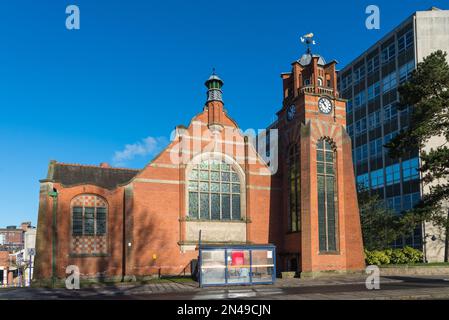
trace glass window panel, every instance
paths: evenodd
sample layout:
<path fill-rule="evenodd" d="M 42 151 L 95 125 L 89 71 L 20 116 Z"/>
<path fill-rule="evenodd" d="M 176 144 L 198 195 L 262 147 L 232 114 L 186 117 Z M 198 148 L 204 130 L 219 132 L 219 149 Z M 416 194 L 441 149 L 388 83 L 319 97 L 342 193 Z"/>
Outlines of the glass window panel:
<path fill-rule="evenodd" d="M 274 271 L 273 250 L 251 250 L 252 262 L 252 282 L 267 282 L 272 281 Z"/>
<path fill-rule="evenodd" d="M 227 253 L 228 278 L 228 283 L 246 283 L 250 281 L 250 255 L 249 250 L 228 250 Z"/>
<path fill-rule="evenodd" d="M 324 161 L 324 152 L 320 150 L 318 150 L 317 153 L 317 161 L 321 161 L 320 162 Z"/>
<path fill-rule="evenodd" d="M 200 182 L 200 191 L 209 191 L 209 183 L 207 182 Z"/>
<path fill-rule="evenodd" d="M 320 251 L 324 251 L 327 249 L 326 240 L 326 223 L 325 210 L 326 212 L 325 203 L 325 183 L 324 176 L 319 175 L 318 178 L 318 216 L 319 238 L 319 247 Z"/>
<path fill-rule="evenodd" d="M 220 170 L 220 162 L 216 161 L 213 161 L 210 165 L 211 170 L 218 170 L 216 171 Z"/>
<path fill-rule="evenodd" d="M 240 193 L 240 185 L 238 184 L 232 184 L 232 192 L 235 193 Z"/>
<path fill-rule="evenodd" d="M 334 174 L 334 168 L 333 163 L 329 164 L 328 162 L 326 165 L 326 174 Z"/>
<path fill-rule="evenodd" d="M 229 193 L 230 191 L 230 184 L 226 183 L 223 183 L 222 186 L 222 192 L 226 192 Z"/>
<path fill-rule="evenodd" d="M 190 174 L 189 175 L 189 179 L 195 180 L 198 179 L 198 171 L 196 170 L 191 170 Z"/>
<path fill-rule="evenodd" d="M 85 208 L 84 219 L 84 235 L 94 235 L 94 218 L 95 208 L 93 207 L 87 207 Z"/>
<path fill-rule="evenodd" d="M 317 143 L 317 149 L 323 149 L 323 141 L 321 138 Z"/>
<path fill-rule="evenodd" d="M 191 191 L 198 191 L 198 182 L 194 181 L 189 181 L 189 186 L 188 190 Z"/>
<path fill-rule="evenodd" d="M 225 284 L 225 278 L 226 266 L 225 264 L 226 260 L 225 254 L 225 250 L 202 250 L 202 259 L 201 276 L 201 280 L 203 284 Z"/>
<path fill-rule="evenodd" d="M 82 235 L 83 231 L 83 220 L 82 216 L 83 208 L 81 207 L 75 207 L 73 208 L 73 212 L 72 231 L 73 235 Z"/>
<path fill-rule="evenodd" d="M 209 219 L 209 194 L 207 193 L 200 193 L 200 219 Z"/>
<path fill-rule="evenodd" d="M 225 163 L 222 163 L 221 167 L 223 171 L 230 171 L 230 165 Z"/>
<path fill-rule="evenodd" d="M 232 219 L 235 220 L 240 220 L 241 216 L 240 205 L 240 195 L 234 195 L 236 194 L 232 195 Z"/>
<path fill-rule="evenodd" d="M 228 172 L 222 172 L 222 181 L 226 181 L 226 182 L 230 181 L 230 173 Z"/>
<path fill-rule="evenodd" d="M 200 165 L 200 169 L 208 169 L 209 165 L 208 166 L 208 161 L 203 161 Z"/>
<path fill-rule="evenodd" d="M 198 193 L 194 192 L 189 192 L 189 217 L 197 219 L 198 217 Z"/>
<path fill-rule="evenodd" d="M 326 152 L 326 162 L 333 162 L 333 152 Z"/>
<path fill-rule="evenodd" d="M 106 234 L 106 222 L 107 212 L 106 208 L 100 207 L 101 208 L 97 208 L 96 225 L 97 231 L 96 229 L 96 234 L 98 235 L 102 235 Z"/>
<path fill-rule="evenodd" d="M 211 175 L 211 180 L 214 181 L 219 181 L 220 179 L 220 173 L 216 171 L 212 171 L 210 175 Z"/>
<path fill-rule="evenodd" d="M 200 180 L 209 180 L 209 172 L 207 171 L 201 170 L 200 173 Z"/>
<path fill-rule="evenodd" d="M 230 195 L 224 194 L 221 195 L 222 199 L 222 219 L 227 219 L 228 221 L 231 217 L 230 213 Z"/>
<path fill-rule="evenodd" d="M 220 218 L 220 195 L 215 193 L 212 193 L 211 196 L 211 219 L 214 220 L 219 220 Z"/>
<path fill-rule="evenodd" d="M 324 173 L 324 164 L 322 163 L 317 163 L 317 172 L 320 173 Z"/>
<path fill-rule="evenodd" d="M 240 181 L 238 175 L 236 173 L 232 173 L 231 175 L 232 179 L 232 182 L 238 182 Z"/>
<path fill-rule="evenodd" d="M 332 251 L 336 250 L 335 227 L 335 217 L 334 194 L 334 177 L 326 177 L 327 197 L 327 226 L 328 246 L 327 250 Z"/>
<path fill-rule="evenodd" d="M 218 183 L 211 183 L 211 192 L 220 192 L 220 184 Z"/>

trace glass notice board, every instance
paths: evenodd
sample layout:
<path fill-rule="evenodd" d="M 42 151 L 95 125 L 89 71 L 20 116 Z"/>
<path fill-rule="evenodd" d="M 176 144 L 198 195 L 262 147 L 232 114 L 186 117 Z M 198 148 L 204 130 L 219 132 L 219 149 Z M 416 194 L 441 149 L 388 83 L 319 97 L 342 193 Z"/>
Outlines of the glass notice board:
<path fill-rule="evenodd" d="M 200 286 L 240 285 L 249 284 L 269 284 L 274 283 L 276 273 L 275 264 L 275 247 L 271 245 L 266 246 L 202 246 L 199 250 L 199 273 Z"/>

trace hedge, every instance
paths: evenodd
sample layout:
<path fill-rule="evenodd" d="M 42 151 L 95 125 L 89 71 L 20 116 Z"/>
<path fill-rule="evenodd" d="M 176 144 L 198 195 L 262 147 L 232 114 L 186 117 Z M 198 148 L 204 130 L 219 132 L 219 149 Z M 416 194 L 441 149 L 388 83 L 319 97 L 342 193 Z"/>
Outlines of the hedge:
<path fill-rule="evenodd" d="M 375 250 L 371 251 L 365 250 L 365 260 L 368 265 L 377 265 L 400 264 L 410 264 L 419 263 L 423 261 L 423 253 L 419 250 L 409 247 L 405 247 L 401 249 L 395 249 Z"/>

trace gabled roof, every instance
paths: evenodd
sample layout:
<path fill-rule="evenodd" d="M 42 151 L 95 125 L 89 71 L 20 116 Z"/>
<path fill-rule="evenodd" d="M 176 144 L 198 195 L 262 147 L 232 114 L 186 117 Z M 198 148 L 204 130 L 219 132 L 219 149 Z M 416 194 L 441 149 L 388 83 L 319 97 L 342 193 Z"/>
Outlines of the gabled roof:
<path fill-rule="evenodd" d="M 113 189 L 120 185 L 124 184 L 132 179 L 140 171 L 135 169 L 119 168 L 115 168 L 107 166 L 98 166 L 74 164 L 59 163 L 53 160 L 50 164 L 47 180 L 59 183 L 65 186 L 71 186 L 85 184 L 90 184 L 109 189 Z"/>

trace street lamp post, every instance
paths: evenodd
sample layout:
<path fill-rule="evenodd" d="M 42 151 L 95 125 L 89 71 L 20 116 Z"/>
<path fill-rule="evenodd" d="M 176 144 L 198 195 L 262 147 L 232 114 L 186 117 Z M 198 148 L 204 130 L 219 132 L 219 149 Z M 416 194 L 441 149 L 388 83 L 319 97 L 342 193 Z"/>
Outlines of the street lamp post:
<path fill-rule="evenodd" d="M 52 189 L 54 190 L 48 193 L 48 194 L 53 200 L 53 211 L 52 216 L 53 214 L 52 235 L 52 287 L 55 288 L 56 282 L 56 241 L 57 215 L 56 213 L 57 209 L 57 205 L 58 193 L 56 189 Z"/>

